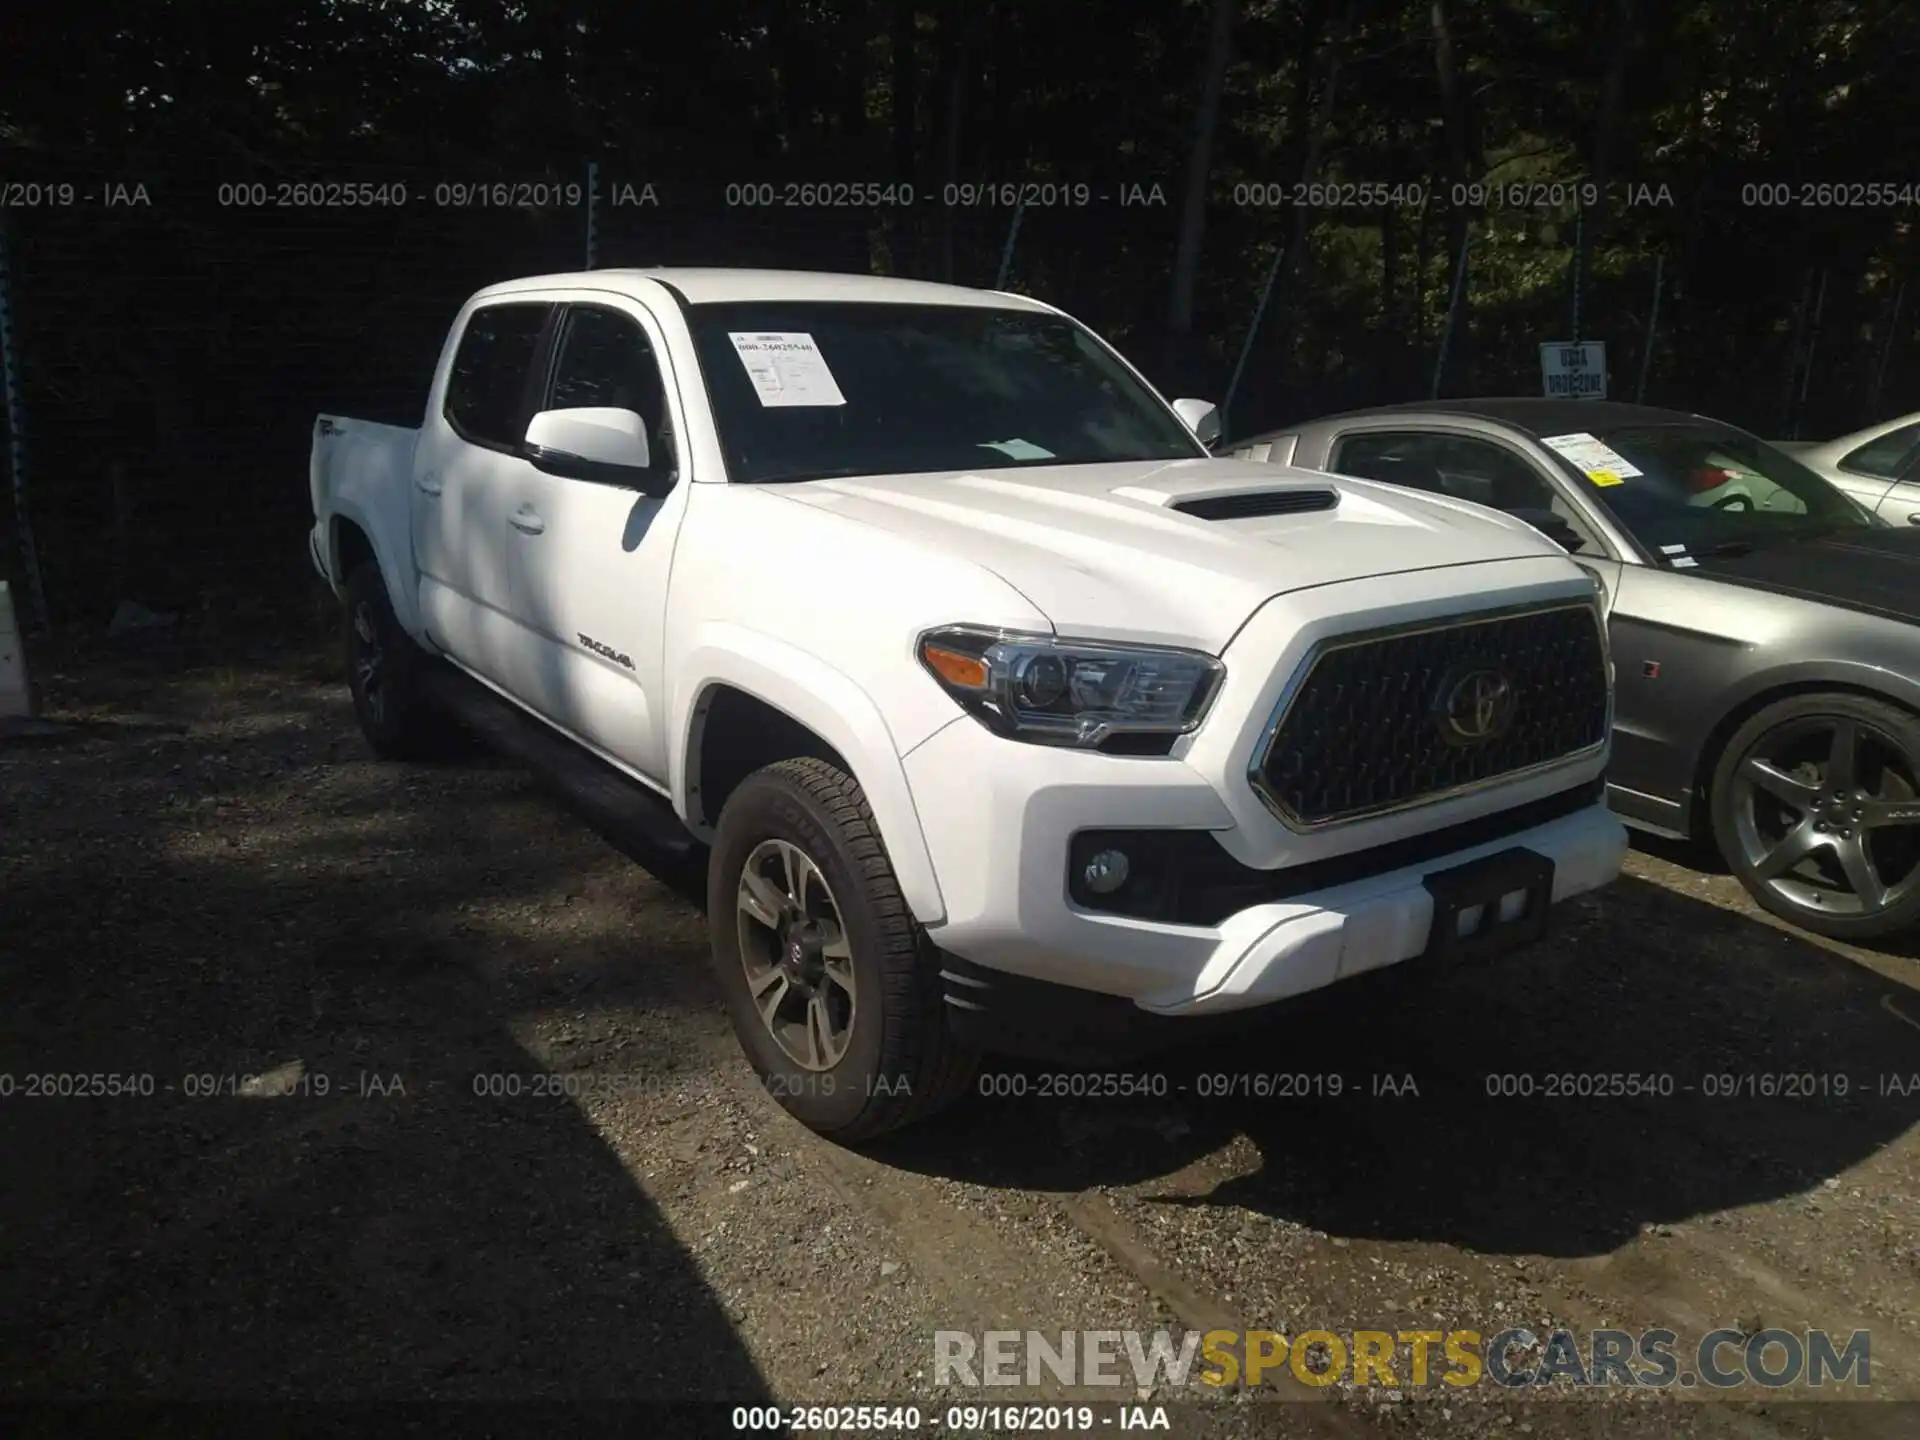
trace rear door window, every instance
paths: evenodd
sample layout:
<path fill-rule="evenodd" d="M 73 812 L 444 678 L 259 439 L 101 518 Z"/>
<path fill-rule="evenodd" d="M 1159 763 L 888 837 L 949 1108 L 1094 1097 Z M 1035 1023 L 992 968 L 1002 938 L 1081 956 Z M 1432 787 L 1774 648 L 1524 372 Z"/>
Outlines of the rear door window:
<path fill-rule="evenodd" d="M 1451 432 L 1420 431 L 1356 432 L 1339 438 L 1328 466 L 1333 472 L 1395 484 L 1505 511 L 1539 528 L 1555 519 L 1572 532 L 1572 538 L 1561 540 L 1577 553 L 1595 554 L 1604 550 L 1588 523 L 1533 463 L 1504 445 L 1483 438 Z"/>
<path fill-rule="evenodd" d="M 1840 468 L 1855 473 L 1878 478 L 1893 479 L 1909 466 L 1920 446 L 1920 422 L 1898 428 L 1874 439 L 1850 452 L 1839 462 Z"/>
<path fill-rule="evenodd" d="M 1364 432 L 1343 437 L 1337 444 L 1330 467 L 1336 472 L 1407 486 L 1503 510 L 1552 508 L 1556 499 L 1551 483 L 1523 458 L 1500 445 L 1475 437 L 1451 433 L 1406 431 L 1402 432 Z"/>

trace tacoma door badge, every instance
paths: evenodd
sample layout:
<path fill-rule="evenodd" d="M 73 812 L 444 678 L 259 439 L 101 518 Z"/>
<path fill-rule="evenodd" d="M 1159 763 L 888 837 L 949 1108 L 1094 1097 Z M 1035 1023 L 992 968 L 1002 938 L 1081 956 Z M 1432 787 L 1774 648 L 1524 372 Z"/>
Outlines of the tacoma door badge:
<path fill-rule="evenodd" d="M 629 656 L 581 632 L 577 637 L 583 647 L 630 670 L 636 669 L 634 663 Z"/>

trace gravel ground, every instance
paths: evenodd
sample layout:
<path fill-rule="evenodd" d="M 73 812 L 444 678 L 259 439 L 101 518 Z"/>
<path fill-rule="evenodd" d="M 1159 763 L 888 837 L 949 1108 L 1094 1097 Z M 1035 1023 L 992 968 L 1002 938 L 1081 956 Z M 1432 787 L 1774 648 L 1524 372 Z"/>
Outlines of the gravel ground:
<path fill-rule="evenodd" d="M 1057 1099 L 1036 1066 L 995 1071 L 1020 1098 L 974 1096 L 942 1122 L 855 1153 L 821 1143 L 783 1117 L 741 1062 L 706 971 L 703 917 L 685 898 L 553 806 L 525 775 L 485 760 L 407 768 L 369 759 L 330 663 L 283 654 L 224 664 L 181 649 L 39 665 L 46 728 L 0 740 L 0 1237 L 0 1396 L 227 1400 L 419 1398 L 497 1402 L 645 1399 L 920 1404 L 1115 1399 L 1111 1390 L 935 1388 L 934 1330 L 1566 1328 L 1871 1330 L 1874 1404 L 1700 1399 L 1700 1392 L 1311 1389 L 1295 1381 L 1220 1394 L 1154 1392 L 1179 1435 L 1915 1435 L 1920 1418 L 1920 961 L 1814 942 L 1761 916 L 1730 881 L 1667 849 L 1638 849 L 1613 891 L 1572 907 L 1542 953 L 1449 979 L 1417 997 L 1383 986 L 1344 986 L 1224 1044 L 1140 1066 L 1159 1098 Z M 1620 1099 L 1492 1097 L 1489 1076 L 1672 1075 L 1673 1093 Z M 1710 1098 L 1710 1075 L 1846 1075 L 1847 1096 Z M 1314 1075 L 1307 1096 L 1215 1095 L 1214 1076 Z M 35 1096 L 47 1076 L 120 1077 L 121 1095 Z"/>

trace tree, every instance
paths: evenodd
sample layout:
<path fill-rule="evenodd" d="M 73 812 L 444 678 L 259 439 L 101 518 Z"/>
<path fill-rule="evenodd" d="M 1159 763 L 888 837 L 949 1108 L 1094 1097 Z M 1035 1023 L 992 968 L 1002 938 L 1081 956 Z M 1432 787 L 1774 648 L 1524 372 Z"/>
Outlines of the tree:
<path fill-rule="evenodd" d="M 1218 125 L 1239 0 L 1212 0 L 1208 47 L 1196 110 L 1169 295 L 1167 323 L 1170 334 L 1182 338 L 1191 332 L 1215 136 Z"/>

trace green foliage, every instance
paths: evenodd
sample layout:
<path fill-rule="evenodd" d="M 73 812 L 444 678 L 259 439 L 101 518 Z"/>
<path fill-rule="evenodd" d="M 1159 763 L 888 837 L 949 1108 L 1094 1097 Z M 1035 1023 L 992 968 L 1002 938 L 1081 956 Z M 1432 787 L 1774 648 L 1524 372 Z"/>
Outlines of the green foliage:
<path fill-rule="evenodd" d="M 1577 269 L 1581 334 L 1609 342 L 1615 393 L 1631 394 L 1648 347 L 1656 265 L 1663 281 L 1648 396 L 1767 429 L 1838 430 L 1920 402 L 1910 299 L 1889 349 L 1892 300 L 1913 266 L 1920 193 L 1920 107 L 1912 104 L 1920 9 L 1906 0 L 1587 0 L 1236 0 L 1188 337 L 1163 333 L 1215 0 L 709 0 L 691 13 L 612 0 L 197 0 L 96 0 L 84 19 L 26 0 L 0 13 L 0 178 L 144 178 L 167 196 L 210 193 L 211 178 L 580 178 L 586 161 L 656 184 L 672 218 L 632 232 L 631 252 L 729 263 L 884 264 L 897 272 L 991 284 L 1012 219 L 1004 208 L 943 212 L 943 183 L 1032 180 L 1161 188 L 1164 206 L 1034 209 L 1023 217 L 1012 280 L 1112 333 L 1158 380 L 1223 392 L 1274 255 L 1283 263 L 1232 414 L 1236 427 L 1428 392 L 1462 242 L 1472 246 L 1444 384 L 1449 393 L 1537 387 L 1538 343 L 1571 337 Z M 277 425 L 351 368 L 384 377 L 412 373 L 464 287 L 530 266 L 571 269 L 582 250 L 572 215 L 259 217 L 166 201 L 145 214 L 25 215 L 22 313 L 43 369 L 28 380 L 38 437 L 126 432 L 125 463 L 156 487 L 232 437 L 191 438 L 197 393 L 273 374 L 284 325 L 315 357 L 254 407 Z M 720 197 L 728 181 L 911 181 L 923 198 L 910 214 L 726 213 Z M 1906 186 L 1881 203 L 1853 203 L 1819 186 L 1854 181 Z M 1322 186 L 1297 203 L 1255 203 L 1258 187 Z"/>

